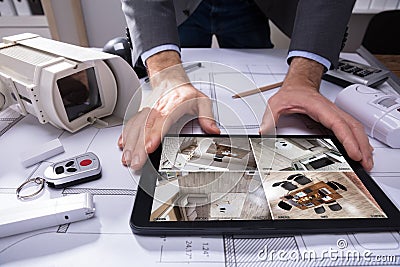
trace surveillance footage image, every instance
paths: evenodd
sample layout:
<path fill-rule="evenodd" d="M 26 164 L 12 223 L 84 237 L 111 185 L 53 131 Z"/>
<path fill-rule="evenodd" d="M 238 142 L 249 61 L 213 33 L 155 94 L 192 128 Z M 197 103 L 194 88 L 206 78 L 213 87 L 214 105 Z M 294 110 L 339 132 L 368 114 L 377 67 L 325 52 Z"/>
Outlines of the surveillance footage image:
<path fill-rule="evenodd" d="M 273 219 L 309 219 L 334 218 L 338 219 L 343 218 L 387 218 L 384 213 L 354 172 L 313 172 L 306 172 L 297 173 L 289 172 L 272 172 L 266 173 L 263 182 L 263 187 L 270 206 Z"/>
<path fill-rule="evenodd" d="M 250 145 L 249 140 L 245 138 L 208 137 L 192 137 L 192 136 L 176 138 L 177 137 L 166 137 L 164 138 L 159 171 L 170 171 L 174 170 L 178 171 L 215 171 L 219 172 L 228 171 L 253 171 L 257 170 L 256 163 Z"/>
<path fill-rule="evenodd" d="M 262 138 L 234 137 L 229 138 L 219 137 L 182 137 L 168 136 L 164 138 L 160 160 L 159 175 L 155 189 L 150 221 L 160 222 L 165 221 L 204 221 L 227 220 L 270 220 L 315 219 L 388 218 L 331 140 L 327 138 Z"/>
<path fill-rule="evenodd" d="M 265 171 L 314 171 L 351 171 L 352 169 L 330 139 L 302 138 L 278 138 L 274 143 L 265 138 L 252 138 L 251 142 L 256 159 L 260 170 Z M 273 159 L 272 165 L 270 162 L 272 157 Z"/>

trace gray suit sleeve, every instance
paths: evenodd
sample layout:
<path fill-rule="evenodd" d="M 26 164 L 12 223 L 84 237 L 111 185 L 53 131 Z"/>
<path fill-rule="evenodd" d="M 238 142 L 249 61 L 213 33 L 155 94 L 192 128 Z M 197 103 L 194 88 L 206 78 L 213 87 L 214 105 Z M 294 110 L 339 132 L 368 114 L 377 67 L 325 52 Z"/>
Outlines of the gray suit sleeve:
<path fill-rule="evenodd" d="M 311 52 L 321 56 L 329 60 L 333 67 L 337 67 L 338 60 L 347 24 L 350 18 L 355 1 L 353 0 L 336 0 L 332 1 L 320 0 L 300 0 L 297 7 L 296 18 L 294 24 L 289 51 L 297 50 Z"/>
<path fill-rule="evenodd" d="M 266 1 L 260 0 L 256 0 L 259 5 L 265 12 L 268 17 L 287 35 L 291 38 L 291 43 L 288 51 L 305 51 L 313 53 L 323 57 L 331 62 L 331 67 L 336 67 L 347 24 L 349 20 L 355 0 L 272 0 Z"/>
<path fill-rule="evenodd" d="M 165 44 L 174 44 L 179 46 L 179 38 L 177 28 L 174 5 L 172 0 L 121 0 L 122 7 L 131 36 L 133 49 L 132 54 L 132 58 L 133 62 L 136 62 L 139 56 L 144 52 L 152 48 Z"/>

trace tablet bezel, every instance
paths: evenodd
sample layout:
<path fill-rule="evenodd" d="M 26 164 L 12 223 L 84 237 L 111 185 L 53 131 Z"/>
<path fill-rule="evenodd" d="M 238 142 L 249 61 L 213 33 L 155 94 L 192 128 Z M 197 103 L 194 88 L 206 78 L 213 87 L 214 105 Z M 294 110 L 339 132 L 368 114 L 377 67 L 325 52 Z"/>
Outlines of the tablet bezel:
<path fill-rule="evenodd" d="M 383 191 L 362 167 L 359 163 L 350 159 L 340 142 L 333 135 L 278 135 L 271 138 L 327 138 L 331 139 L 345 158 L 355 173 L 359 178 L 387 216 L 387 218 L 327 219 L 301 219 L 279 220 L 221 220 L 199 221 L 150 221 L 150 215 L 153 202 L 153 198 L 147 192 L 154 194 L 156 181 L 162 149 L 162 143 L 155 152 L 149 155 L 149 159 L 143 168 L 130 220 L 130 225 L 132 229 L 133 233 L 144 235 L 193 235 L 228 234 L 287 234 L 320 233 L 359 232 L 396 231 L 400 230 L 400 213 L 396 206 L 392 203 Z M 187 136 L 200 137 L 226 137 L 233 138 L 237 137 L 256 138 L 270 137 L 272 136 L 249 135 L 211 135 L 190 134 L 168 135 L 169 136 L 178 136 L 183 137 Z"/>

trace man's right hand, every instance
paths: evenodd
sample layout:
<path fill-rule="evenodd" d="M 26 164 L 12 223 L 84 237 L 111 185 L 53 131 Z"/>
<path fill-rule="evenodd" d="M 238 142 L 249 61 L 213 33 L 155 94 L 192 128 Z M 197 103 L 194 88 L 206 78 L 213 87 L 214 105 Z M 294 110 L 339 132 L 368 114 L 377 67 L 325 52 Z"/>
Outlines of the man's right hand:
<path fill-rule="evenodd" d="M 187 114 L 193 115 L 198 118 L 199 124 L 206 133 L 215 134 L 221 133 L 213 118 L 211 100 L 205 95 L 199 91 L 190 84 L 186 84 L 172 90 L 160 98 L 152 108 L 148 107 L 144 108 L 129 120 L 125 126 L 123 132 L 118 141 L 118 145 L 123 150 L 122 163 L 130 167 L 135 170 L 139 170 L 143 166 L 147 159 L 147 154 L 154 152 L 160 144 L 163 137 L 178 119 Z"/>
<path fill-rule="evenodd" d="M 213 117 L 211 100 L 205 95 L 192 86 L 185 72 L 180 64 L 180 57 L 176 58 L 177 53 L 172 51 L 165 51 L 151 57 L 146 61 L 149 68 L 150 81 L 153 88 L 153 92 L 150 97 L 151 101 L 127 122 L 118 141 L 118 146 L 123 149 L 122 162 L 125 165 L 130 167 L 135 170 L 139 170 L 143 166 L 147 159 L 147 154 L 154 152 L 160 144 L 163 137 L 177 120 L 187 114 L 195 116 L 198 120 L 200 125 L 205 132 L 211 134 L 219 134 L 220 131 L 215 122 Z"/>

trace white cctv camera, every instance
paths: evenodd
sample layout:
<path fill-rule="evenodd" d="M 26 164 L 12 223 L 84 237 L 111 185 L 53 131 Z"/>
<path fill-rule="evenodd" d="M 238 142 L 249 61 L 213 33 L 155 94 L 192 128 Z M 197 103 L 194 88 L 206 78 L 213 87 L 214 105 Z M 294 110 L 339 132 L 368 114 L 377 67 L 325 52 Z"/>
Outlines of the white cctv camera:
<path fill-rule="evenodd" d="M 132 68 L 120 57 L 91 49 L 64 43 L 44 38 L 34 34 L 27 33 L 3 38 L 3 43 L 0 43 L 0 110 L 12 105 L 16 106 L 21 114 L 25 115 L 29 113 L 37 117 L 42 124 L 49 123 L 59 128 L 74 132 L 94 122 L 104 121 L 105 117 L 113 115 L 114 121 L 116 116 L 122 122 L 126 107 L 140 85 L 138 78 Z"/>

